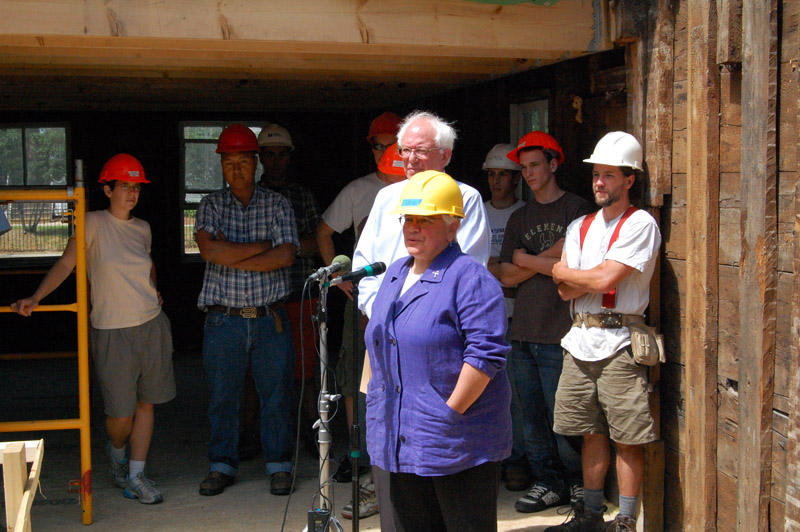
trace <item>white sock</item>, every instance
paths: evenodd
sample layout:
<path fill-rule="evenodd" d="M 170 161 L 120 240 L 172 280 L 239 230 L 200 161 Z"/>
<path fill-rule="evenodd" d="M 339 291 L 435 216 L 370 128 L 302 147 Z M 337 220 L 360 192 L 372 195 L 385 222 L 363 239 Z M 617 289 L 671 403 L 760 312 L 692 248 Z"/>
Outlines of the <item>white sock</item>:
<path fill-rule="evenodd" d="M 112 443 L 109 447 L 111 456 L 118 462 L 123 464 L 127 462 L 127 445 L 125 445 L 120 449 L 115 448 Z"/>
<path fill-rule="evenodd" d="M 129 478 L 135 478 L 139 473 L 143 473 L 146 461 L 129 460 Z"/>

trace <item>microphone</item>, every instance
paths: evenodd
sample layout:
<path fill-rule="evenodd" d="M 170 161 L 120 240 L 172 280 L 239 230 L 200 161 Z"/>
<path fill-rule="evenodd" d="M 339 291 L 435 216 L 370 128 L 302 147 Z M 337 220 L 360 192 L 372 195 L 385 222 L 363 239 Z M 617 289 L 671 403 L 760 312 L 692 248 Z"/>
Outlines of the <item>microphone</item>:
<path fill-rule="evenodd" d="M 351 281 L 356 285 L 363 277 L 376 276 L 386 272 L 386 265 L 382 262 L 376 262 L 360 269 L 346 274 L 336 278 L 329 282 L 325 283 L 325 286 L 335 286 L 347 281 Z"/>
<path fill-rule="evenodd" d="M 339 271 L 343 271 L 348 272 L 351 268 L 351 261 L 349 257 L 342 255 L 338 255 L 332 260 L 331 265 L 320 268 L 308 277 L 308 281 L 316 281 L 323 277 Z"/>

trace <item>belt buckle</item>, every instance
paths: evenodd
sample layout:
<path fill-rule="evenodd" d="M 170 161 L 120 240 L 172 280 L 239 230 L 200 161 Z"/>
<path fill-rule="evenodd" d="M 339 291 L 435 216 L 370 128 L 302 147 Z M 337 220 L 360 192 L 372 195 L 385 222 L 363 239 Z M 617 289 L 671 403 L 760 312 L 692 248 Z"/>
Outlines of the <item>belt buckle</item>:
<path fill-rule="evenodd" d="M 602 313 L 600 321 L 601 321 L 603 328 L 621 328 L 622 324 L 619 316 L 609 311 L 607 311 Z"/>
<path fill-rule="evenodd" d="M 258 307 L 244 307 L 240 309 L 240 317 L 250 319 L 258 317 Z"/>

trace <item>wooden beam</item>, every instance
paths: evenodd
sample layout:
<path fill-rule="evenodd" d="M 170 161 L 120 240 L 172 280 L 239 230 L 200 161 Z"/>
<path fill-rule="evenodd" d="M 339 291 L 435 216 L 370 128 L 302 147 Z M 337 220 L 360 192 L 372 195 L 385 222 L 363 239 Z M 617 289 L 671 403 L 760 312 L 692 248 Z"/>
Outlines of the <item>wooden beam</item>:
<path fill-rule="evenodd" d="M 787 431 L 784 531 L 800 530 L 800 347 L 796 339 L 800 337 L 800 116 L 800 104 L 794 117 L 795 125 L 793 141 L 796 147 L 795 170 L 797 177 L 794 190 L 793 235 L 791 311 L 791 337 L 796 340 L 790 342 L 789 386 L 786 394 L 791 398 Z M 791 16 L 790 26 L 794 28 L 793 35 L 784 42 L 785 50 L 789 50 L 795 67 L 800 59 L 800 36 L 797 31 L 800 26 L 800 14 L 795 3 L 790 13 L 784 12 L 784 16 Z M 800 101 L 800 72 L 793 68 L 789 86 L 782 97 Z"/>
<path fill-rule="evenodd" d="M 663 195 L 672 193 L 673 88 L 673 70 L 674 66 L 673 53 L 675 26 L 674 2 L 670 0 L 659 0 L 650 7 L 650 18 L 654 24 L 647 57 L 648 65 L 645 118 L 647 126 L 644 140 L 645 146 L 645 159 L 647 166 L 647 180 L 646 201 L 649 206 L 663 206 Z"/>
<path fill-rule="evenodd" d="M 717 359 L 719 306 L 719 102 L 720 84 L 716 58 L 716 12 L 713 0 L 688 2 L 687 45 L 688 54 L 687 77 L 687 115 L 686 294 L 686 315 L 683 321 L 687 330 L 684 359 L 686 370 L 686 468 L 684 488 L 684 527 L 688 530 L 714 530 L 716 525 L 717 479 Z"/>
<path fill-rule="evenodd" d="M 719 10 L 719 24 L 717 46 L 717 63 L 726 65 L 742 63 L 742 0 L 719 0 L 718 8 Z"/>
<path fill-rule="evenodd" d="M 776 149 L 777 59 L 777 0 L 747 0 L 743 6 L 743 60 L 742 93 L 741 210 L 742 244 L 740 275 L 739 402 L 737 525 L 740 532 L 766 532 L 769 528 L 769 513 L 772 443 L 772 417 L 777 295 L 777 174 Z"/>
<path fill-rule="evenodd" d="M 312 2 L 298 2 L 294 0 L 240 0 L 233 2 L 206 0 L 155 2 L 148 0 L 4 0 L 0 5 L 0 34 L 75 35 L 126 37 L 150 37 L 245 41 L 278 41 L 335 44 L 392 45 L 396 47 L 418 44 L 437 46 L 463 46 L 490 49 L 515 49 L 517 55 L 525 56 L 532 49 L 587 51 L 594 36 L 594 13 L 593 3 L 582 0 L 562 0 L 548 7 L 529 4 L 500 6 L 457 0 L 388 0 L 374 1 L 316 0 Z"/>

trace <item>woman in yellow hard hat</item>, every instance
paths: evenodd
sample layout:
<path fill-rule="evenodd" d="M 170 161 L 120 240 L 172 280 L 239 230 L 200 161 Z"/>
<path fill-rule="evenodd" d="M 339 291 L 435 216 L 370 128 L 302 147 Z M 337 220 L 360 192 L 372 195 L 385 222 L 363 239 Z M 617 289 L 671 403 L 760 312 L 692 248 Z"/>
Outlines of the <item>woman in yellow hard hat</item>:
<path fill-rule="evenodd" d="M 395 213 L 400 214 L 405 244 L 410 256 L 390 265 L 376 297 L 366 333 L 372 376 L 367 389 L 367 446 L 371 457 L 381 505 L 381 520 L 383 529 L 446 531 L 495 531 L 501 461 L 511 453 L 510 386 L 504 369 L 510 348 L 504 339 L 506 328 L 506 314 L 501 286 L 485 267 L 462 252 L 455 239 L 463 214 L 463 199 L 457 183 L 447 174 L 436 171 L 425 171 L 414 175 L 407 184 Z"/>

